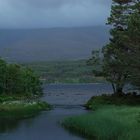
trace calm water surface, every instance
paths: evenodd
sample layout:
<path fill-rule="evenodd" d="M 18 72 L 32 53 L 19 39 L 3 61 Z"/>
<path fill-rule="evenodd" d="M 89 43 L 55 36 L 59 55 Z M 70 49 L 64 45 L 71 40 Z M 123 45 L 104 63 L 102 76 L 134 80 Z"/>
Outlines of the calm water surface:
<path fill-rule="evenodd" d="M 63 84 L 52 84 L 54 85 L 50 85 L 44 86 L 44 97 L 41 99 L 44 100 L 55 106 L 54 110 L 43 112 L 39 115 L 33 118 L 28 119 L 20 121 L 4 122 L 4 119 L 0 124 L 0 140 L 84 140 L 84 138 L 81 138 L 68 132 L 64 129 L 61 127 L 60 123 L 63 119 L 64 118 L 69 116 L 82 114 L 89 113 L 80 105 L 83 105 L 88 99 L 94 95 L 98 95 L 104 93 L 110 93 L 111 91 L 111 87 L 107 84 L 79 84 L 75 85 Z"/>

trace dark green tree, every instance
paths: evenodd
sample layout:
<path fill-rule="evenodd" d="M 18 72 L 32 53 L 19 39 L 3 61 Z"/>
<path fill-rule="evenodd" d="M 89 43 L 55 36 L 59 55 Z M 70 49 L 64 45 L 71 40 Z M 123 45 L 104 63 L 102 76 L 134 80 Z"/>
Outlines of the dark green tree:
<path fill-rule="evenodd" d="M 22 89 L 21 85 L 22 83 L 22 79 L 21 75 L 22 77 L 21 69 L 22 69 L 19 65 L 13 64 L 7 64 L 6 77 L 6 86 L 5 93 L 8 94 L 12 95 L 13 94 L 20 94 L 22 93 Z"/>
<path fill-rule="evenodd" d="M 41 82 L 40 82 L 39 78 L 31 69 L 23 67 L 19 65 L 15 64 L 9 64 L 4 61 L 5 60 L 0 59 L 0 94 L 11 95 L 9 96 L 16 95 L 23 96 L 27 95 L 32 97 L 34 96 L 38 96 L 42 94 Z"/>
<path fill-rule="evenodd" d="M 4 93 L 6 88 L 6 75 L 7 65 L 5 61 L 1 59 L 0 60 L 0 94 Z"/>
<path fill-rule="evenodd" d="M 140 90 L 140 8 L 139 6 L 137 10 L 137 5 L 139 5 L 140 7 L 140 2 L 136 4 L 135 12 L 131 15 L 129 20 L 128 23 L 128 28 L 124 34 L 123 38 L 122 38 L 124 42 L 125 45 L 128 46 L 129 54 L 128 52 L 127 57 L 128 59 L 126 60 L 128 64 L 127 67 L 129 71 L 130 75 L 129 79 L 131 84 L 139 88 Z"/>
<path fill-rule="evenodd" d="M 23 91 L 27 94 L 34 96 L 35 95 L 41 95 L 42 93 L 41 83 L 38 76 L 30 69 L 28 68 L 24 68 L 22 71 L 22 80 L 23 78 L 22 83 Z"/>
<path fill-rule="evenodd" d="M 112 28 L 110 31 L 111 36 L 110 39 L 110 43 L 106 45 L 103 49 L 104 59 L 103 68 L 104 76 L 106 77 L 107 81 L 111 82 L 114 92 L 114 93 L 118 94 L 122 94 L 123 93 L 123 89 L 125 85 L 128 81 L 129 72 L 126 66 L 127 64 L 128 66 L 126 59 L 127 61 L 127 53 L 129 52 L 128 47 L 129 46 L 124 45 L 124 43 L 122 39 L 122 37 L 127 29 L 128 27 L 128 21 L 130 16 L 133 12 L 132 5 L 132 0 L 113 0 L 112 8 L 110 17 L 108 19 L 108 24 L 112 26 Z"/>

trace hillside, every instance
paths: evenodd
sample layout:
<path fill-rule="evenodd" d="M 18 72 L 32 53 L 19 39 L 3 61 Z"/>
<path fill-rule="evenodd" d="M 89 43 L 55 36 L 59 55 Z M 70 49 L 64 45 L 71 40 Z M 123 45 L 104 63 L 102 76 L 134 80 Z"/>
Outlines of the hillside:
<path fill-rule="evenodd" d="M 105 80 L 101 77 L 95 77 L 93 73 L 92 74 L 93 69 L 96 69 L 100 66 L 87 66 L 86 61 L 87 60 L 79 60 L 75 61 L 58 61 L 42 62 L 26 63 L 22 64 L 27 67 L 31 68 L 40 76 L 42 80 L 48 83 L 89 83 L 98 82 L 102 82 Z"/>
<path fill-rule="evenodd" d="M 8 60 L 12 61 L 27 62 L 36 61 L 65 60 L 69 60 L 84 59 L 90 56 L 92 50 L 96 48 L 100 48 L 107 42 L 109 37 L 108 28 L 106 27 L 80 27 L 76 28 L 63 28 L 41 29 L 0 29 L 0 55 Z"/>

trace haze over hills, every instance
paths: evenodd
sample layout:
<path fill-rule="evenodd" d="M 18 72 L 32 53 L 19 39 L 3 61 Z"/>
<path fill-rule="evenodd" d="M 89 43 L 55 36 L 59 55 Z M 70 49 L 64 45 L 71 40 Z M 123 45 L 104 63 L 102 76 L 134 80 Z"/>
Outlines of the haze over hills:
<path fill-rule="evenodd" d="M 8 60 L 13 61 L 23 62 L 40 61 L 45 61 L 66 60 L 71 60 L 84 59 L 90 56 L 92 50 L 95 49 L 103 47 L 108 41 L 109 35 L 109 28 L 105 26 L 100 26 L 96 27 L 83 27 L 65 28 L 61 28 L 39 29 L 0 29 L 0 56 L 3 57 Z"/>

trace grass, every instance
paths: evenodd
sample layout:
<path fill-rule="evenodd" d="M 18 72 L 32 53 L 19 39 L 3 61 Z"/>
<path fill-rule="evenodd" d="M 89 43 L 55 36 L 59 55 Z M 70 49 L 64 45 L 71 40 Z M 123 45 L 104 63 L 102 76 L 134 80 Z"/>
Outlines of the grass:
<path fill-rule="evenodd" d="M 39 97 L 40 99 L 41 95 L 35 95 L 31 96 L 30 94 L 17 94 L 11 95 L 1 94 L 0 97 L 0 125 L 4 120 L 7 121 L 20 119 L 24 119 L 27 118 L 32 117 L 38 114 L 42 111 L 49 110 L 51 109 L 51 107 L 48 103 L 41 101 L 39 101 Z"/>
<path fill-rule="evenodd" d="M 24 94 L 15 94 L 11 95 L 1 94 L 0 97 L 0 103 L 6 102 L 9 101 L 19 101 L 30 100 L 34 100 L 39 98 L 43 95 L 39 94 L 41 95 L 37 94 L 39 95 Z"/>
<path fill-rule="evenodd" d="M 85 106 L 86 106 L 86 108 L 92 110 L 88 114 L 77 116 L 66 118 L 62 123 L 63 126 L 67 129 L 73 132 L 81 135 L 90 139 L 91 140 L 95 139 L 96 140 L 139 140 L 140 138 L 140 96 L 133 95 L 129 94 L 131 95 L 125 95 L 120 97 L 112 95 L 105 95 L 94 97 L 91 98 Z"/>
<path fill-rule="evenodd" d="M 34 116 L 39 113 L 39 112 L 44 110 L 48 110 L 50 109 L 50 105 L 45 102 L 37 101 L 39 102 L 35 102 L 31 101 L 33 102 L 16 101 L 10 101 L 8 102 L 9 101 L 1 103 L 0 104 L 0 120 L 7 119 L 11 119 L 15 120 L 18 119 L 22 119 Z"/>
<path fill-rule="evenodd" d="M 0 103 L 2 103 L 6 101 L 12 101 L 17 100 L 17 97 L 13 96 L 1 95 L 0 96 Z"/>
<path fill-rule="evenodd" d="M 96 110 L 95 112 L 90 113 L 87 115 L 83 115 L 74 117 L 66 118 L 63 123 L 63 126 L 68 129 L 72 131 L 87 137 L 88 138 L 92 140 L 94 139 L 101 140 L 139 140 L 140 138 L 140 107 L 121 106 L 117 106 L 109 105 Z"/>

